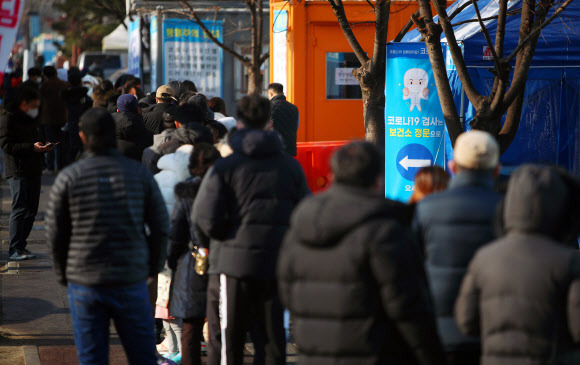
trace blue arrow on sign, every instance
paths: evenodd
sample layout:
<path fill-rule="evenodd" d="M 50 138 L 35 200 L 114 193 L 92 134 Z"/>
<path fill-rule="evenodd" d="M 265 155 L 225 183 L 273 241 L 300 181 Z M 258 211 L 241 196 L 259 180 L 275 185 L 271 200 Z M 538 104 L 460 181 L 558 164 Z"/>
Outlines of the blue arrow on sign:
<path fill-rule="evenodd" d="M 397 169 L 401 176 L 407 180 L 412 181 L 420 168 L 427 166 L 432 166 L 434 162 L 433 156 L 429 149 L 420 144 L 414 143 L 405 146 L 401 148 L 396 157 L 396 161 L 395 161 Z"/>

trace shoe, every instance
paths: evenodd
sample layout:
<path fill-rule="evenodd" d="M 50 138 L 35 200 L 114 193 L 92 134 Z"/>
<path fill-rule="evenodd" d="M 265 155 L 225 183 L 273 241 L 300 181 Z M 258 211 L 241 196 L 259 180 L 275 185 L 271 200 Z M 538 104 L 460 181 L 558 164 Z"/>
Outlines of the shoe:
<path fill-rule="evenodd" d="M 37 256 L 28 250 L 26 249 L 24 249 L 20 251 L 20 253 L 26 256 L 28 257 L 26 258 L 34 258 Z"/>
<path fill-rule="evenodd" d="M 16 251 L 10 256 L 10 260 L 16 261 L 20 261 L 28 259 L 28 256 L 27 256 L 20 252 Z"/>
<path fill-rule="evenodd" d="M 161 354 L 165 354 L 169 352 L 169 348 L 167 347 L 166 346 L 165 341 L 164 341 L 159 344 L 156 345 L 157 351 L 157 352 Z"/>
<path fill-rule="evenodd" d="M 165 358 L 170 360 L 174 362 L 174 363 L 178 365 L 182 363 L 181 362 L 182 357 L 181 353 L 176 353 L 174 354 L 165 356 Z"/>

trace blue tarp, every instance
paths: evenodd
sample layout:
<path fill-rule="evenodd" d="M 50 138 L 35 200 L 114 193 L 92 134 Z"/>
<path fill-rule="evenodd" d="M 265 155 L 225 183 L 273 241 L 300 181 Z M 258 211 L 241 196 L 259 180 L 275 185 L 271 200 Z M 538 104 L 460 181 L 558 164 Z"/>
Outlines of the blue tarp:
<path fill-rule="evenodd" d="M 580 176 L 580 1 L 573 1 L 560 15 L 541 32 L 526 85 L 524 107 L 518 132 L 514 141 L 501 159 L 503 166 L 513 167 L 526 162 L 539 162 L 557 164 Z M 484 56 L 487 44 L 478 22 L 473 21 L 454 27 L 457 40 L 463 44 L 464 57 L 474 84 L 478 91 L 484 95 L 490 95 L 493 76 L 487 69 L 493 66 L 493 61 Z M 508 55 L 518 44 L 520 21 L 520 13 L 507 17 L 504 55 Z M 498 7 L 498 0 L 479 0 L 478 4 L 483 19 L 497 15 Z M 448 74 L 458 109 L 460 105 L 461 84 L 455 70 L 449 70 Z M 478 20 L 471 4 L 452 20 L 453 24 L 469 20 Z M 475 114 L 473 108 L 466 98 L 465 121 L 465 128 L 469 129 L 469 122 Z M 497 21 L 493 19 L 485 22 L 487 30 L 494 42 Z M 421 37 L 418 31 L 414 30 L 406 35 L 402 42 L 418 42 Z M 508 1 L 508 14 L 521 9 L 522 0 Z M 447 9 L 449 15 L 458 7 L 472 0 L 460 0 Z M 553 8 L 548 16 L 554 12 Z"/>

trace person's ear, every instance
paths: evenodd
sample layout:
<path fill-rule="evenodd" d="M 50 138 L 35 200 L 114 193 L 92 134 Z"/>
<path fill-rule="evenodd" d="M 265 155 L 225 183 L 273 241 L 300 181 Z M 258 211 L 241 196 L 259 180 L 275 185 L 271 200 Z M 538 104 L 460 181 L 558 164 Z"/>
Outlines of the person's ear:
<path fill-rule="evenodd" d="M 496 179 L 499 175 L 501 168 L 501 164 L 498 163 L 498 164 L 495 169 L 494 172 L 494 176 Z"/>
<path fill-rule="evenodd" d="M 454 175 L 457 174 L 457 166 L 454 160 L 449 160 L 448 163 L 448 167 L 449 169 Z"/>
<path fill-rule="evenodd" d="M 120 112 L 119 108 L 118 110 L 117 108 L 117 112 Z"/>
<path fill-rule="evenodd" d="M 266 127 L 265 125 L 264 130 L 265 130 L 269 131 L 274 129 L 273 126 L 273 121 L 271 119 L 266 123 Z"/>
<path fill-rule="evenodd" d="M 183 124 L 177 121 L 174 121 L 174 123 L 176 127 L 176 128 L 180 128 L 182 125 Z"/>
<path fill-rule="evenodd" d="M 372 190 L 377 193 L 383 193 L 384 195 L 384 175 L 382 174 L 380 174 L 376 179 L 372 187 Z"/>
<path fill-rule="evenodd" d="M 79 136 L 84 146 L 85 144 L 86 146 L 86 137 L 83 131 L 79 131 Z"/>

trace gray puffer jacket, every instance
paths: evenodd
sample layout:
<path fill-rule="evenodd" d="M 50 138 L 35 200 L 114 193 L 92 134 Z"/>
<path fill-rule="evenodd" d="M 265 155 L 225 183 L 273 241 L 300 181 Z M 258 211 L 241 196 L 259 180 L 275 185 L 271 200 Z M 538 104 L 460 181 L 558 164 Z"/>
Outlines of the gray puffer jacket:
<path fill-rule="evenodd" d="M 70 282 L 87 286 L 118 286 L 134 284 L 156 274 L 162 269 L 165 259 L 169 222 L 167 210 L 156 182 L 143 165 L 122 156 L 113 148 L 106 153 L 97 155 L 92 154 L 63 170 L 58 176 L 52 188 L 47 213 L 47 240 L 52 249 L 55 269 L 59 281 L 63 284 Z M 146 234 L 145 225 L 149 227 L 150 234 Z"/>
<path fill-rule="evenodd" d="M 502 238 L 480 249 L 471 263 L 455 307 L 455 316 L 459 329 L 467 335 L 482 336 L 482 365 L 513 365 L 580 364 L 580 352 L 577 347 L 580 341 L 580 255 L 577 250 L 566 247 L 558 238 L 566 228 L 563 224 L 569 215 L 570 195 L 558 173 L 552 169 L 529 165 L 516 170 L 509 183 L 503 214 L 507 234 Z"/>

